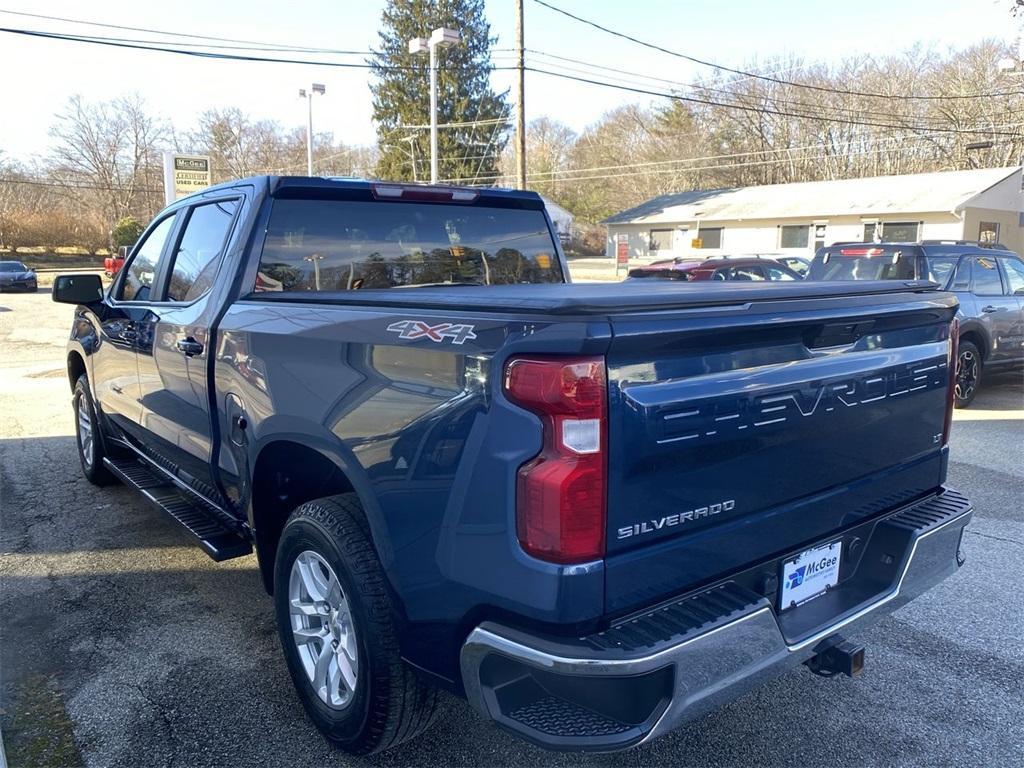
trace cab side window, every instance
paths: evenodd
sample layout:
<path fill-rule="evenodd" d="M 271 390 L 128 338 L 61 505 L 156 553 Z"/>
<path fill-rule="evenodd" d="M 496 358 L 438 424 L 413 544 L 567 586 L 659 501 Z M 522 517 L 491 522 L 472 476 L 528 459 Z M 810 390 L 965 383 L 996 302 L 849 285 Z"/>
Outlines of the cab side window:
<path fill-rule="evenodd" d="M 203 295 L 212 285 L 238 203 L 238 200 L 227 200 L 195 206 L 191 211 L 173 258 L 173 265 L 167 290 L 167 300 L 183 302 L 193 301 Z"/>
<path fill-rule="evenodd" d="M 972 292 L 980 296 L 1003 296 L 1003 287 L 996 259 L 989 256 L 978 256 L 973 259 L 974 263 L 972 267 L 973 279 Z"/>
<path fill-rule="evenodd" d="M 150 293 L 155 279 L 159 258 L 174 225 L 175 215 L 171 214 L 165 218 L 152 229 L 136 252 L 127 268 L 117 298 L 124 301 L 151 301 Z"/>

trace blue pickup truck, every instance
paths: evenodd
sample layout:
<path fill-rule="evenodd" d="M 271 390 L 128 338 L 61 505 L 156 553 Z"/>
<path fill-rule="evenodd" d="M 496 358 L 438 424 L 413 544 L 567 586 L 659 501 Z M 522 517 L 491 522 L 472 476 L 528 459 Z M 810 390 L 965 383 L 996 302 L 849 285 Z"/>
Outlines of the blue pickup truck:
<path fill-rule="evenodd" d="M 333 743 L 355 754 L 384 750 L 422 732 L 431 721 L 439 688 L 465 696 L 479 713 L 511 733 L 552 749 L 614 751 L 649 741 L 801 663 L 820 675 L 859 673 L 865 653 L 850 635 L 928 589 L 963 565 L 959 541 L 973 511 L 966 497 L 946 486 L 957 300 L 926 281 L 570 284 L 566 263 L 540 198 L 532 193 L 302 178 L 258 177 L 222 185 L 176 202 L 156 217 L 106 291 L 96 275 L 65 275 L 56 280 L 53 299 L 76 305 L 67 358 L 82 471 L 96 485 L 122 481 L 178 522 L 215 561 L 256 553 L 264 584 L 272 596 L 285 661 L 310 718 Z"/>

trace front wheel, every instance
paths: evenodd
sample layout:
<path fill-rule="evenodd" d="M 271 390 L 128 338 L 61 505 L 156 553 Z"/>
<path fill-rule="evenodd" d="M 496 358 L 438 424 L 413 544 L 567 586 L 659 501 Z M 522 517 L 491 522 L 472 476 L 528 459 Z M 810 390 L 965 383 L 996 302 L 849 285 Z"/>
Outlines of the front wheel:
<path fill-rule="evenodd" d="M 956 408 L 965 408 L 972 402 L 980 385 L 983 366 L 983 362 L 978 349 L 972 342 L 960 340 L 959 344 L 956 364 L 955 379 L 955 397 L 954 404 Z"/>
<path fill-rule="evenodd" d="M 282 532 L 275 563 L 274 586 L 275 613 L 285 659 L 301 702 L 318 729 L 335 745 L 353 754 L 370 754 L 391 748 L 419 734 L 431 723 L 436 707 L 436 691 L 425 683 L 400 659 L 395 622 L 396 612 L 389 595 L 381 565 L 366 532 L 362 508 L 354 494 L 345 494 L 304 503 L 290 516 Z"/>
<path fill-rule="evenodd" d="M 75 420 L 77 449 L 83 473 L 87 480 L 97 486 L 105 486 L 115 483 L 116 479 L 107 469 L 103 462 L 105 451 L 99 423 L 89 387 L 87 378 L 84 373 L 77 379 L 73 393 L 73 405 Z"/>

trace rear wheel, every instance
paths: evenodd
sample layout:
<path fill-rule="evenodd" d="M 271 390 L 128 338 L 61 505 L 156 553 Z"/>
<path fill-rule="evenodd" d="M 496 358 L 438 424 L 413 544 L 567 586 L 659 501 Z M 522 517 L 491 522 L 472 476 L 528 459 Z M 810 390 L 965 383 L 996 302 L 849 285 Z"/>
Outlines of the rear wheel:
<path fill-rule="evenodd" d="M 116 479 L 102 463 L 106 454 L 98 420 L 89 387 L 87 378 L 84 373 L 77 380 L 73 394 L 73 407 L 75 416 L 77 449 L 83 473 L 88 481 L 100 487 L 115 483 Z"/>
<path fill-rule="evenodd" d="M 955 387 L 955 408 L 966 408 L 973 400 L 980 385 L 983 363 L 979 350 L 973 342 L 960 340 L 956 364 Z"/>
<path fill-rule="evenodd" d="M 407 667 L 400 658 L 394 621 L 396 613 L 388 593 L 382 568 L 368 536 L 362 509 L 354 494 L 345 494 L 304 503 L 291 515 L 282 532 L 275 563 L 274 598 L 278 630 L 289 671 L 305 709 L 320 731 L 335 745 L 353 754 L 369 754 L 391 748 L 419 734 L 431 723 L 436 706 L 436 692 Z"/>

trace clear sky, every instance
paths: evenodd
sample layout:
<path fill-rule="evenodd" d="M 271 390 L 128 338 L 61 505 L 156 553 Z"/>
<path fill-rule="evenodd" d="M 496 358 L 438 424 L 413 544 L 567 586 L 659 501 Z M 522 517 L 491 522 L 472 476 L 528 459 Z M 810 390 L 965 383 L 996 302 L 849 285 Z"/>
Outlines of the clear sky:
<path fill-rule="evenodd" d="M 271 118 L 286 126 L 303 126 L 305 113 L 296 89 L 314 81 L 326 83 L 327 95 L 315 102 L 315 130 L 329 130 L 346 143 L 374 143 L 367 70 L 221 61 L 0 34 L 0 148 L 8 158 L 26 160 L 47 150 L 47 130 L 72 93 L 90 100 L 107 99 L 131 92 L 142 93 L 152 110 L 169 118 L 178 132 L 187 132 L 197 114 L 210 107 L 237 106 L 257 118 Z M 916 43 L 936 48 L 961 47 L 989 36 L 1012 41 L 1018 33 L 1005 0 L 863 0 L 853 3 L 830 0 L 588 0 L 550 0 L 555 5 L 664 47 L 734 66 L 790 54 L 825 60 L 902 50 Z M 0 0 L 0 9 L 183 32 L 283 44 L 361 50 L 375 46 L 383 0 L 303 0 L 289 3 L 246 0 L 176 0 L 172 3 L 147 0 Z M 525 0 L 526 47 L 683 82 L 709 70 L 614 38 Z M 547 114 L 579 130 L 619 104 L 648 99 L 618 91 L 527 73 L 527 119 Z M 513 0 L 486 0 L 487 15 L 498 40 L 495 65 L 510 65 L 515 26 Z M 0 13 L 0 26 L 145 39 L 150 35 L 78 26 Z M 495 72 L 493 81 L 500 90 L 512 85 L 512 72 Z"/>

